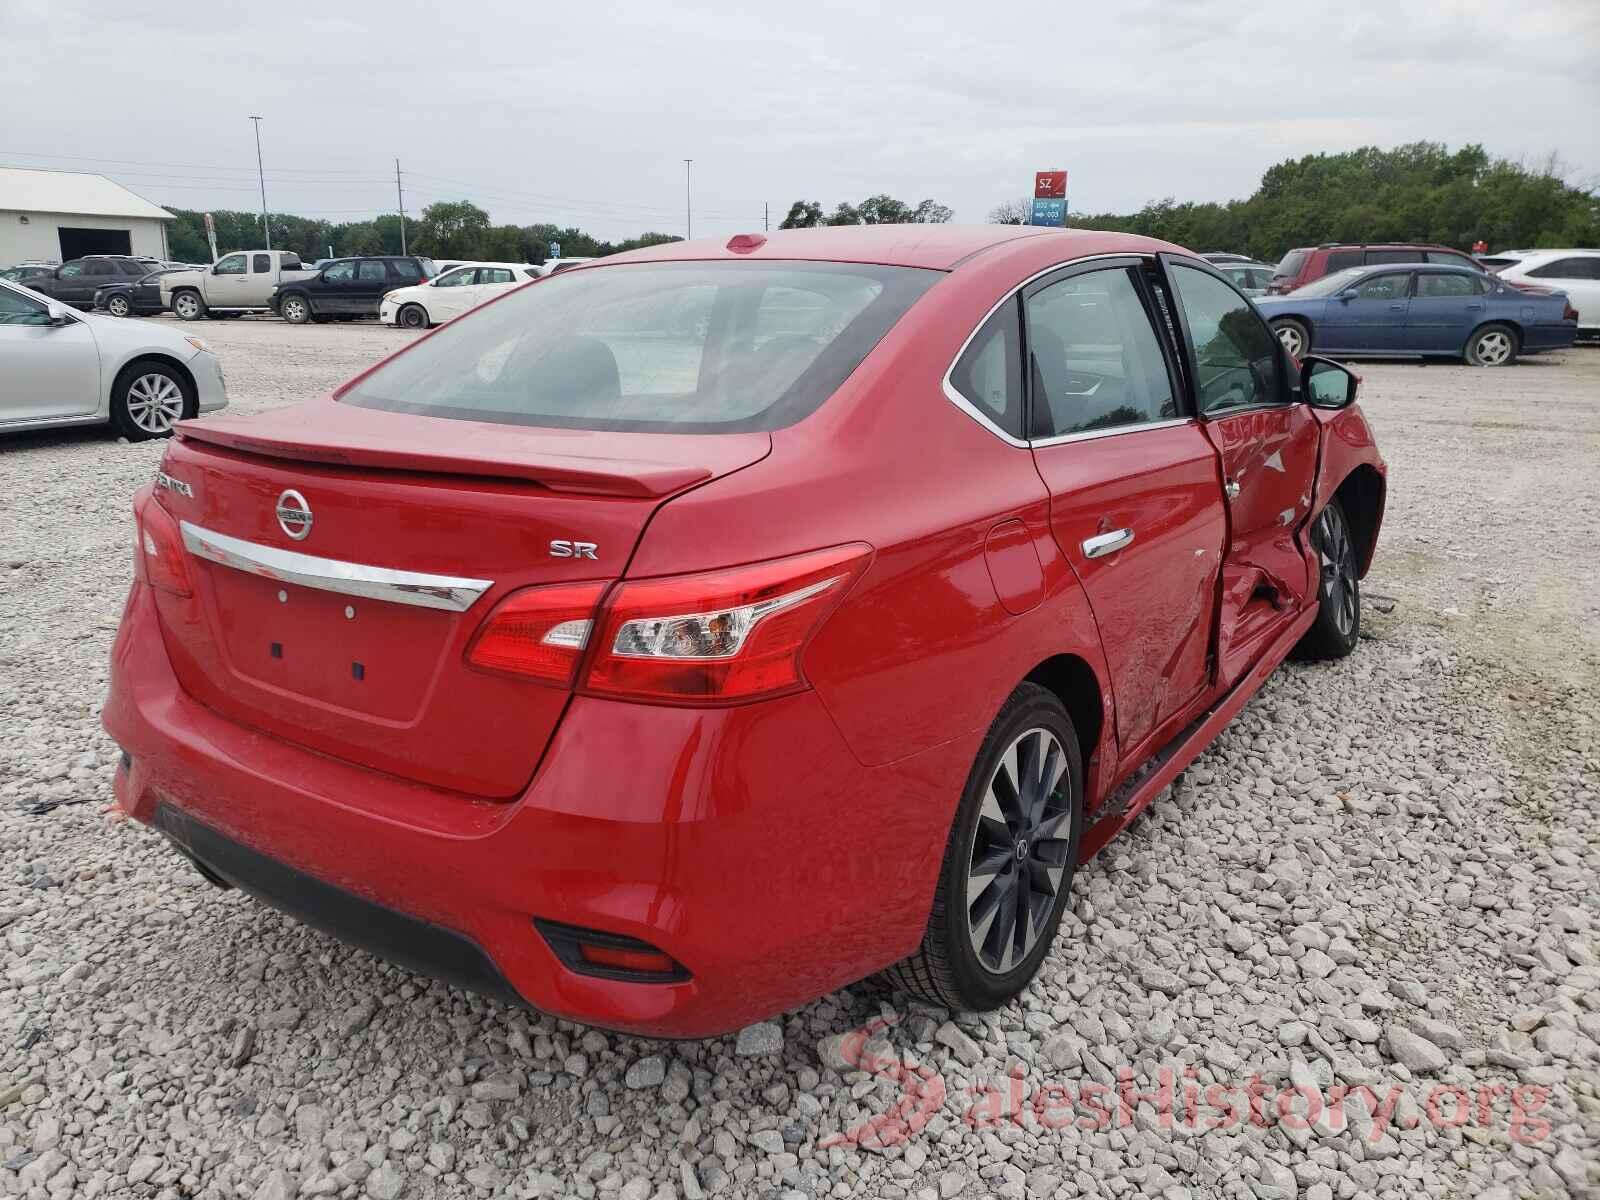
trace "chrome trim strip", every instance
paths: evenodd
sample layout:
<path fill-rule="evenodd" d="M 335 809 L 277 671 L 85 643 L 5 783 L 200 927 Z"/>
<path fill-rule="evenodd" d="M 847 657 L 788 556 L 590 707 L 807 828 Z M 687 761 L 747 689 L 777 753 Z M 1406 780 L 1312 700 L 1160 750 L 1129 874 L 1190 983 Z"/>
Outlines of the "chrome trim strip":
<path fill-rule="evenodd" d="M 1053 264 L 1031 275 L 1010 289 L 986 311 L 970 332 L 952 359 L 942 379 L 942 389 L 947 399 L 993 434 L 1013 447 L 1028 448 L 1030 441 L 1015 438 L 996 424 L 957 390 L 951 381 L 953 372 L 975 337 L 999 308 L 1015 297 L 1017 293 L 1045 275 L 1083 263 L 1111 260 L 1153 259 L 1153 255 L 1129 252 L 1080 257 Z M 1036 445 L 1054 444 L 1054 440 L 1030 443 Z"/>
<path fill-rule="evenodd" d="M 1044 439 L 1037 439 L 1031 443 L 1034 448 L 1043 448 L 1073 442 L 1085 441 L 1131 433 L 1197 424 L 1197 420 L 1191 416 L 1156 421 L 1128 424 L 1077 432 Z"/>
<path fill-rule="evenodd" d="M 190 553 L 221 565 L 262 577 L 331 592 L 432 609 L 456 612 L 466 611 L 492 585 L 494 581 L 426 574 L 328 559 L 262 545 L 210 531 L 185 521 L 179 523 L 184 543 Z"/>

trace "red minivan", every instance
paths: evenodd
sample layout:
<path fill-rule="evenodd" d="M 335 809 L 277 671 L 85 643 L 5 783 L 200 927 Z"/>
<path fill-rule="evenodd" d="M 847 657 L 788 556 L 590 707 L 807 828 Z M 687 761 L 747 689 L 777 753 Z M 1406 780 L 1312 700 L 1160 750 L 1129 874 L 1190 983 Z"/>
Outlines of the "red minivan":
<path fill-rule="evenodd" d="M 503 295 L 420 338 L 329 395 L 257 416 L 181 422 L 153 483 L 136 495 L 135 575 L 113 651 L 104 725 L 124 751 L 114 785 L 122 809 L 157 828 L 207 876 L 413 968 L 564 1017 L 653 1036 L 709 1036 L 770 1016 L 887 967 L 914 994 L 955 1009 L 989 1009 L 1018 995 L 1048 954 L 1079 863 L 1105 845 L 1193 760 L 1287 656 L 1340 657 L 1358 645 L 1360 591 L 1384 512 L 1385 470 L 1346 368 L 1324 359 L 1291 360 L 1248 299 L 1208 263 L 1164 242 L 1111 233 L 907 225 L 799 230 L 656 247 L 583 265 Z"/>
<path fill-rule="evenodd" d="M 1278 263 L 1266 289 L 1268 295 L 1287 294 L 1328 274 L 1351 267 L 1370 265 L 1429 262 L 1469 267 L 1487 275 L 1487 270 L 1468 254 L 1444 246 L 1400 243 L 1366 244 L 1327 243 L 1317 246 L 1289 250 Z"/>

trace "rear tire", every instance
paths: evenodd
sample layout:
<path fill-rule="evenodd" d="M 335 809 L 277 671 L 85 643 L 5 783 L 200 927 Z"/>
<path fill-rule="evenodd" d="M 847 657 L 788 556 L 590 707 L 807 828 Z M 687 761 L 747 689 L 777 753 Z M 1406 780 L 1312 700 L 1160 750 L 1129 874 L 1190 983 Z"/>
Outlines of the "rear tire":
<path fill-rule="evenodd" d="M 1473 332 L 1466 345 L 1463 356 L 1468 365 L 1484 367 L 1508 366 L 1515 362 L 1519 349 L 1519 340 L 1516 331 L 1508 325 L 1496 323 L 1487 325 Z"/>
<path fill-rule="evenodd" d="M 1329 660 L 1343 658 L 1351 653 L 1359 640 L 1361 610 L 1359 582 L 1348 522 L 1338 499 L 1330 499 L 1312 528 L 1310 539 L 1319 561 L 1317 619 L 1294 649 L 1294 657 L 1304 660 Z"/>
<path fill-rule="evenodd" d="M 171 436 L 174 421 L 195 416 L 197 409 L 197 400 L 189 380 L 173 366 L 152 360 L 138 360 L 124 368 L 113 384 L 110 401 L 111 423 L 119 434 L 131 442 Z"/>
<path fill-rule="evenodd" d="M 1281 318 L 1271 323 L 1271 329 L 1288 352 L 1298 360 L 1310 351 L 1312 343 L 1309 328 L 1301 322 L 1293 318 Z"/>
<path fill-rule="evenodd" d="M 313 315 L 309 301 L 302 295 L 297 293 L 288 295 L 281 300 L 279 306 L 279 312 L 285 321 L 295 324 L 303 324 L 308 322 Z"/>
<path fill-rule="evenodd" d="M 420 305 L 414 303 L 403 306 L 397 316 L 397 325 L 403 328 L 412 329 L 420 329 L 427 328 L 430 323 L 427 312 Z"/>
<path fill-rule="evenodd" d="M 172 300 L 172 310 L 179 319 L 187 321 L 202 319 L 208 307 L 198 293 L 190 290 L 174 293 Z"/>
<path fill-rule="evenodd" d="M 1041 687 L 1025 682 L 1006 701 L 980 748 L 950 830 L 929 921 L 918 952 L 885 972 L 887 981 L 928 1002 L 956 1010 L 979 1011 L 1000 1007 L 1018 996 L 1032 980 L 1049 951 L 1071 893 L 1083 820 L 1081 756 L 1073 724 L 1057 696 Z"/>

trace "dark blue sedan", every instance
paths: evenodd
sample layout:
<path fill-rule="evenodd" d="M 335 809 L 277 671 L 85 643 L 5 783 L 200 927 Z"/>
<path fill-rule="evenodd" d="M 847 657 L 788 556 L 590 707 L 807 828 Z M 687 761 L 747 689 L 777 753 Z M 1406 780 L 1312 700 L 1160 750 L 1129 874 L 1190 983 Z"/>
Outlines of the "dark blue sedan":
<path fill-rule="evenodd" d="M 1572 346 L 1577 333 L 1578 315 L 1563 292 L 1534 293 L 1523 291 L 1483 273 L 1464 268 L 1420 263 L 1351 268 L 1330 274 L 1286 296 L 1256 299 L 1256 305 L 1288 350 L 1298 358 L 1310 352 L 1379 357 L 1452 357 L 1480 366 L 1505 366 L 1524 354 Z"/>

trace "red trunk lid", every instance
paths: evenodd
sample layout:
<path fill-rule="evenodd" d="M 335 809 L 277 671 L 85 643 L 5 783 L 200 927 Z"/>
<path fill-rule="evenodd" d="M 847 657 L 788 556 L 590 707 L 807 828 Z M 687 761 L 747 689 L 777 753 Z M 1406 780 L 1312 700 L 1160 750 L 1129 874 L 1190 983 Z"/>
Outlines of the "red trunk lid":
<path fill-rule="evenodd" d="M 569 696 L 561 689 L 469 668 L 463 652 L 490 610 L 510 592 L 532 585 L 619 577 L 655 508 L 677 492 L 759 461 L 771 448 L 767 434 L 697 436 L 534 429 L 377 412 L 321 400 L 255 418 L 183 423 L 162 465 L 173 485 L 156 489 L 157 501 L 187 529 L 194 597 L 157 593 L 165 641 L 182 687 L 225 716 L 323 753 L 446 789 L 494 799 L 514 796 L 525 788 Z M 339 564 L 454 578 L 488 586 L 461 611 L 344 593 L 297 581 L 296 568 L 338 572 Z M 307 537 L 292 539 L 277 518 L 280 496 L 291 489 L 302 497 L 313 518 Z M 552 556 L 557 541 L 594 543 L 594 558 Z"/>

